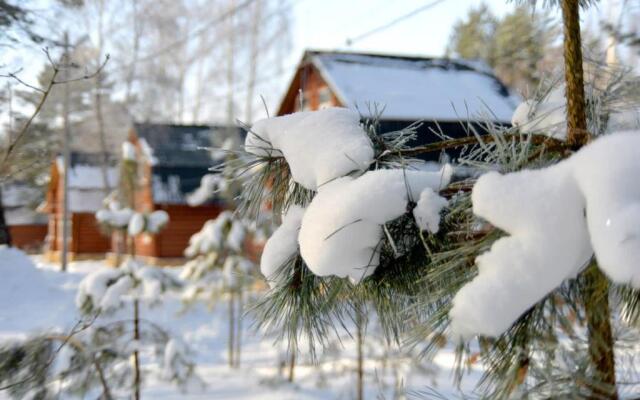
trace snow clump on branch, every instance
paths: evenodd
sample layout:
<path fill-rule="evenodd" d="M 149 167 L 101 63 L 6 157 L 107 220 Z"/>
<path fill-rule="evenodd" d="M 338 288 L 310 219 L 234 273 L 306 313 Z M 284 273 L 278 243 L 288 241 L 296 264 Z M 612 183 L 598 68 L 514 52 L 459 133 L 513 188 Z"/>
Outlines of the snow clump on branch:
<path fill-rule="evenodd" d="M 438 190 L 448 185 L 453 170 L 448 164 L 439 171 L 420 171 L 393 169 L 367 171 L 374 158 L 373 145 L 360 123 L 360 118 L 356 112 L 343 108 L 329 108 L 320 111 L 295 113 L 287 116 L 265 119 L 255 123 L 245 142 L 246 151 L 263 157 L 284 157 L 289 166 L 293 180 L 306 188 L 317 192 L 306 210 L 298 206 L 293 207 L 285 214 L 282 225 L 267 242 L 261 262 L 261 271 L 273 287 L 277 270 L 295 255 L 299 245 L 300 254 L 311 271 L 320 276 L 348 277 L 358 283 L 373 272 L 379 263 L 379 248 L 384 236 L 383 225 L 407 213 L 409 202 L 420 202 L 415 218 L 421 229 L 436 233 L 439 222 L 439 213 L 447 201 L 433 192 L 420 195 L 425 189 Z M 348 176 L 357 171 L 357 176 Z"/>
<path fill-rule="evenodd" d="M 565 280 L 574 276 L 586 266 L 594 252 L 600 268 L 614 282 L 640 288 L 640 167 L 638 152 L 640 145 L 640 132 L 627 132 L 608 135 L 596 140 L 565 161 L 539 170 L 527 170 L 503 175 L 493 172 L 482 176 L 473 188 L 472 199 L 474 213 L 511 235 L 496 241 L 489 251 L 476 258 L 479 274 L 456 294 L 450 314 L 453 336 L 468 337 L 476 334 L 498 336 L 507 330 L 521 315 Z"/>
<path fill-rule="evenodd" d="M 384 236 L 383 225 L 407 213 L 407 204 L 419 198 L 422 191 L 427 188 L 438 190 L 448 185 L 453 169 L 447 164 L 439 171 L 429 172 L 394 169 L 370 171 L 357 178 L 343 177 L 323 186 L 308 207 L 303 217 L 299 236 L 300 252 L 308 267 L 317 275 L 322 276 L 335 275 L 339 277 L 348 277 L 354 282 L 358 282 L 372 274 L 379 263 L 380 247 Z M 435 203 L 443 207 L 447 201 L 437 196 Z M 433 233 L 438 227 L 428 227 Z"/>
<path fill-rule="evenodd" d="M 278 283 L 279 277 L 277 274 L 279 268 L 298 253 L 298 236 L 305 209 L 299 206 L 293 205 L 287 211 L 282 219 L 282 223 L 275 231 L 266 243 L 262 253 L 260 265 L 261 272 L 265 277 L 272 288 Z"/>
<path fill-rule="evenodd" d="M 280 117 L 263 119 L 255 123 L 246 137 L 245 150 L 255 155 L 271 157 L 284 156 L 290 168 L 293 179 L 307 189 L 316 190 L 322 185 L 355 171 L 364 172 L 373 161 L 374 153 L 372 144 L 365 131 L 360 125 L 360 118 L 356 112 L 343 108 L 330 108 L 312 112 L 300 112 Z"/>

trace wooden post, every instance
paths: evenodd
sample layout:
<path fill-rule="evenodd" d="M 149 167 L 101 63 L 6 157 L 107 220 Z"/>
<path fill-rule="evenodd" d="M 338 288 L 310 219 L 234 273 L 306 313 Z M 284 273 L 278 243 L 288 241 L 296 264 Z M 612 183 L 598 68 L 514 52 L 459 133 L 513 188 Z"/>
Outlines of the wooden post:
<path fill-rule="evenodd" d="M 228 336 L 228 363 L 230 367 L 234 368 L 234 351 L 235 321 L 235 304 L 234 306 L 235 299 L 235 295 L 233 290 L 231 290 L 229 300 L 229 331 Z"/>
<path fill-rule="evenodd" d="M 611 315 L 608 298 L 608 280 L 596 266 L 592 264 L 585 273 L 585 283 L 582 293 L 582 297 L 586 313 L 590 356 L 593 364 L 595 384 L 592 388 L 593 395 L 598 398 L 617 399 L 615 371 L 615 362 L 613 350 L 613 337 L 610 323 Z M 579 0 L 562 0 L 561 4 L 563 20 L 565 72 L 567 107 L 567 141 L 574 149 L 578 149 L 589 141 L 589 134 L 587 130 L 586 105 L 584 92 L 583 63 L 581 45 L 579 14 Z"/>
<path fill-rule="evenodd" d="M 68 69 L 70 68 L 69 43 L 68 33 L 64 32 L 64 53 L 62 69 L 64 82 L 64 92 L 63 113 L 64 125 L 63 148 L 64 167 L 63 176 L 63 198 L 62 235 L 61 270 L 66 272 L 68 260 L 68 253 L 70 225 L 69 216 L 69 186 L 70 148 L 70 124 L 69 117 L 70 107 L 69 103 L 70 99 L 68 78 L 69 79 Z"/>
<path fill-rule="evenodd" d="M 242 331 L 243 309 L 244 305 L 243 298 L 243 293 L 241 281 L 238 287 L 238 314 L 236 318 L 237 322 L 236 331 L 235 359 L 234 360 L 236 368 L 240 367 L 240 360 L 242 337 Z"/>

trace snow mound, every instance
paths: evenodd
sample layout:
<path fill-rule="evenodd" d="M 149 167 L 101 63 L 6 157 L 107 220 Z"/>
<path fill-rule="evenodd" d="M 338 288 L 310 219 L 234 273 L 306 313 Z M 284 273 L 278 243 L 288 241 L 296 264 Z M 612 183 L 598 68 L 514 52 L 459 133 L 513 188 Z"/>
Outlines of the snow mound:
<path fill-rule="evenodd" d="M 640 289 L 640 183 L 640 158 L 637 153 L 640 143 L 640 134 L 635 132 L 608 135 L 596 140 L 565 161 L 540 170 L 526 170 L 505 175 L 492 172 L 481 177 L 473 188 L 472 199 L 474 213 L 510 235 L 495 242 L 489 251 L 477 257 L 478 275 L 456 294 L 450 314 L 452 331 L 457 336 L 467 337 L 477 334 L 492 336 L 500 335 L 528 309 L 568 278 L 574 276 L 586 265 L 594 251 L 599 267 L 616 283 L 628 283 Z"/>
<path fill-rule="evenodd" d="M 366 133 L 360 125 L 359 116 L 356 112 L 342 108 L 328 108 L 323 110 L 310 112 L 300 112 L 280 117 L 264 119 L 256 122 L 247 136 L 245 143 L 245 151 L 261 156 L 285 156 L 294 180 L 306 188 L 315 191 L 322 185 L 336 178 L 344 176 L 353 171 L 365 171 L 373 160 L 373 146 Z"/>
<path fill-rule="evenodd" d="M 318 276 L 335 275 L 339 277 L 349 277 L 353 282 L 358 282 L 372 274 L 379 263 L 379 247 L 383 238 L 383 224 L 399 217 L 407 211 L 408 202 L 417 199 L 425 188 L 440 189 L 449 184 L 452 168 L 447 165 L 437 172 L 412 171 L 399 169 L 370 171 L 357 178 L 343 177 L 324 185 L 308 207 L 303 217 L 299 237 L 300 252 L 307 265 Z"/>
<path fill-rule="evenodd" d="M 49 280 L 48 272 L 38 269 L 25 253 L 15 248 L 0 246 L 0 273 L 2 277 L 0 281 L 0 304 L 4 305 L 0 310 L 0 324 L 5 331 L 16 329 L 23 331 L 46 328 L 57 324 L 72 312 L 72 303 L 66 293 Z"/>
<path fill-rule="evenodd" d="M 275 276 L 278 269 L 283 265 L 298 252 L 298 235 L 305 209 L 299 206 L 294 205 L 289 208 L 282 219 L 282 223 L 276 230 L 266 243 L 261 256 L 260 269 L 262 274 L 273 288 L 277 282 Z"/>

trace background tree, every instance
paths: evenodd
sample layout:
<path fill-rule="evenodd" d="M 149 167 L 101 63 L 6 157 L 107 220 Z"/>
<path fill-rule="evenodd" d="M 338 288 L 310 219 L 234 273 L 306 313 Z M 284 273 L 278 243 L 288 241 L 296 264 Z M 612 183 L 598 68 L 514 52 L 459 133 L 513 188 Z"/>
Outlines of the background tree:
<path fill-rule="evenodd" d="M 533 11 L 530 7 L 523 5 L 516 6 L 513 11 L 500 18 L 496 17 L 486 4 L 470 9 L 466 18 L 454 25 L 447 50 L 448 55 L 469 59 L 481 60 L 494 69 L 497 76 L 506 84 L 522 94 L 534 94 L 542 77 L 555 71 L 559 66 L 560 51 L 557 45 L 560 31 L 554 26 L 553 21 L 545 11 Z"/>

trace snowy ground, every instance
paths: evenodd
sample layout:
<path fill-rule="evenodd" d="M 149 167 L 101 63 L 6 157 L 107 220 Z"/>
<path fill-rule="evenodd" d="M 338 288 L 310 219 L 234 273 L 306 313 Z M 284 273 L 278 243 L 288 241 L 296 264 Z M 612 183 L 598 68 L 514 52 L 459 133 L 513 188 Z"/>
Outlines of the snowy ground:
<path fill-rule="evenodd" d="M 295 383 L 286 382 L 281 365 L 285 357 L 283 349 L 272 340 L 248 329 L 244 330 L 240 369 L 232 369 L 227 366 L 226 353 L 228 325 L 225 304 L 220 304 L 212 310 L 200 304 L 186 310 L 177 295 L 167 295 L 162 304 L 153 308 L 142 310 L 142 316 L 168 329 L 172 334 L 180 337 L 195 351 L 198 375 L 205 383 L 205 387 L 196 387 L 184 392 L 153 374 L 159 367 L 146 364 L 142 397 L 151 399 L 355 399 L 355 355 L 353 341 L 347 337 L 342 344 L 321 356 L 319 365 L 313 365 L 303 356 L 295 371 Z M 34 256 L 38 269 L 16 270 L 0 262 L 3 277 L 0 283 L 0 341 L 24 337 L 53 328 L 62 331 L 68 330 L 77 321 L 78 313 L 73 303 L 78 283 L 89 272 L 105 266 L 100 261 L 73 262 L 67 273 L 58 272 L 58 266 L 45 263 L 38 257 Z M 434 389 L 448 398 L 459 394 L 451 386 L 451 368 L 454 358 L 453 353 L 444 349 L 431 364 L 418 364 L 406 359 L 391 358 L 385 362 L 379 360 L 385 349 L 383 342 L 370 337 L 365 346 L 367 353 L 365 387 L 367 399 L 393 399 L 398 384 L 408 391 L 422 391 Z M 252 322 L 245 319 L 243 327 L 248 328 Z M 8 395 L 0 391 L 0 400 Z"/>

